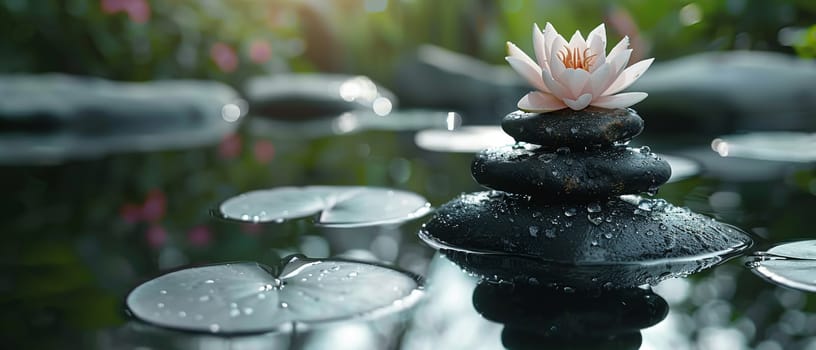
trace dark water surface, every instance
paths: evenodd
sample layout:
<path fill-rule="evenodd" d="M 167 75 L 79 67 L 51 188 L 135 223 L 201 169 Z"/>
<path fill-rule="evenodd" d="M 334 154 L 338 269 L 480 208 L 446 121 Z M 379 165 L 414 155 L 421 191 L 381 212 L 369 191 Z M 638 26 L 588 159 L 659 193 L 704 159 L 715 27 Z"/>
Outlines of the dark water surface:
<path fill-rule="evenodd" d="M 493 349 L 505 347 L 517 349 L 816 349 L 816 300 L 811 294 L 779 287 L 754 276 L 740 258 L 687 278 L 668 280 L 655 287 L 585 295 L 578 291 L 557 294 L 543 287 L 481 282 L 421 242 L 416 233 L 424 218 L 397 225 L 354 228 L 317 227 L 307 219 L 257 224 L 221 220 L 209 214 L 221 201 L 247 191 L 281 186 L 336 185 L 389 187 L 419 193 L 436 207 L 461 193 L 481 190 L 469 173 L 472 154 L 423 150 L 415 144 L 415 131 L 378 131 L 300 138 L 279 130 L 265 134 L 246 126 L 237 134 L 227 137 L 221 144 L 191 150 L 112 155 L 105 158 L 41 166 L 0 166 L 3 200 L 0 206 L 0 230 L 5 241 L 0 246 L 0 325 L 3 348 L 135 348 L 262 349 L 295 347 L 313 349 Z M 274 333 L 231 337 L 164 330 L 132 319 L 125 311 L 125 297 L 135 286 L 164 272 L 188 266 L 237 261 L 253 261 L 271 265 L 293 252 L 317 258 L 333 256 L 382 262 L 425 276 L 425 298 L 416 308 L 375 318 L 355 319 L 322 327 L 282 330 Z M 754 233 L 757 250 L 774 243 L 813 237 L 816 177 L 812 166 L 721 158 L 707 147 L 710 140 L 682 139 L 678 142 L 651 142 L 647 131 L 643 142 L 659 153 L 696 158 L 709 168 L 700 176 L 691 176 L 663 186 L 657 196 Z"/>

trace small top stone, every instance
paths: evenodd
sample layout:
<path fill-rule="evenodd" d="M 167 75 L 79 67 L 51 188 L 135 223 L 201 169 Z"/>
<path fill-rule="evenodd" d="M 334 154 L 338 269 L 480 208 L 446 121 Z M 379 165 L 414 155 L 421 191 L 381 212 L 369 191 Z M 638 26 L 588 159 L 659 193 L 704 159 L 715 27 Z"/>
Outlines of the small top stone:
<path fill-rule="evenodd" d="M 505 116 L 502 121 L 502 127 L 505 132 L 520 141 L 536 144 L 548 149 L 553 149 L 561 147 L 581 148 L 593 145 L 608 145 L 617 142 L 627 141 L 638 135 L 643 130 L 643 121 L 633 109 L 607 109 L 590 107 L 579 111 L 575 111 L 569 108 L 544 114 L 516 111 Z"/>

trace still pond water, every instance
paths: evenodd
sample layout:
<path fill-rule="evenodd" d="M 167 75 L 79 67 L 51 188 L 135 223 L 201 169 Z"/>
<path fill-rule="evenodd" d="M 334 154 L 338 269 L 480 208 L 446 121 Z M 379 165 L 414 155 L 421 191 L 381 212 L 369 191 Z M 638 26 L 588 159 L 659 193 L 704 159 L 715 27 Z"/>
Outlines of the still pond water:
<path fill-rule="evenodd" d="M 338 349 L 579 349 L 816 349 L 816 300 L 812 295 L 766 282 L 745 267 L 746 259 L 740 257 L 690 277 L 667 280 L 654 287 L 587 293 L 579 291 L 556 292 L 536 284 L 486 283 L 427 246 L 416 236 L 426 210 L 404 220 L 390 220 L 374 226 L 329 225 L 344 213 L 322 216 L 315 222 L 308 213 L 281 220 L 226 220 L 213 214 L 225 200 L 248 191 L 279 187 L 317 185 L 386 187 L 422 195 L 434 208 L 463 193 L 483 190 L 470 177 L 471 148 L 486 147 L 503 136 L 494 129 L 465 129 L 450 134 L 443 114 L 437 122 L 383 130 L 355 130 L 356 124 L 338 119 L 322 133 L 304 134 L 298 125 L 247 123 L 219 144 L 195 149 L 116 154 L 97 159 L 56 161 L 43 165 L 3 165 L 0 231 L 4 233 L 0 287 L 2 342 L 8 348 L 268 349 L 273 348 Z M 187 267 L 233 262 L 254 262 L 227 265 L 227 275 L 243 271 L 274 287 L 279 279 L 302 277 L 305 269 L 288 275 L 280 260 L 294 253 L 311 258 L 339 258 L 314 264 L 315 274 L 330 279 L 332 268 L 343 271 L 336 279 L 375 275 L 362 289 L 348 289 L 349 300 L 340 298 L 339 304 L 352 309 L 359 304 L 405 302 L 402 307 L 314 324 L 284 321 L 270 333 L 258 333 L 257 311 L 269 305 L 255 301 L 252 307 L 237 305 L 223 316 L 248 320 L 238 335 L 224 336 L 223 323 L 202 332 L 165 328 L 137 320 L 127 311 L 126 297 L 135 287 L 164 273 Z M 711 139 L 688 137 L 671 140 L 646 131 L 637 141 L 670 158 L 676 175 L 656 196 L 742 228 L 752 234 L 758 251 L 777 243 L 812 237 L 816 201 L 816 172 L 806 163 L 764 161 L 721 157 L 710 149 Z M 298 305 L 279 301 L 271 305 L 277 308 L 292 308 L 298 317 L 318 319 L 337 311 L 324 303 L 307 301 L 338 297 L 303 287 Z M 194 318 L 207 307 L 192 304 L 172 310 L 174 316 Z M 410 294 L 384 287 L 397 285 L 410 292 L 419 282 L 422 295 L 396 300 Z M 295 194 L 290 199 L 294 209 L 306 197 Z M 342 259 L 376 262 L 358 267 Z M 232 285 L 262 282 L 237 280 Z M 416 133 L 427 126 L 439 129 Z M 162 309 L 180 306 L 161 303 Z"/>

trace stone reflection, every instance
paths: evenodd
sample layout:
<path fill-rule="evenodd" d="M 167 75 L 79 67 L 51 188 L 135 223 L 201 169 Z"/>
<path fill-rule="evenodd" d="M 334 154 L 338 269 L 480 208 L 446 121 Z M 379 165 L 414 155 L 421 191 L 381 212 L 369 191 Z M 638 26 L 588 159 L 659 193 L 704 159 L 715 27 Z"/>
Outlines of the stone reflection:
<path fill-rule="evenodd" d="M 473 306 L 485 318 L 504 325 L 501 336 L 502 344 L 509 349 L 539 349 L 543 347 L 550 349 L 638 349 L 642 341 L 640 330 L 655 325 L 666 317 L 669 305 L 663 298 L 652 292 L 651 288 L 632 288 L 586 292 L 576 291 L 567 292 L 540 285 L 481 282 L 473 291 Z"/>

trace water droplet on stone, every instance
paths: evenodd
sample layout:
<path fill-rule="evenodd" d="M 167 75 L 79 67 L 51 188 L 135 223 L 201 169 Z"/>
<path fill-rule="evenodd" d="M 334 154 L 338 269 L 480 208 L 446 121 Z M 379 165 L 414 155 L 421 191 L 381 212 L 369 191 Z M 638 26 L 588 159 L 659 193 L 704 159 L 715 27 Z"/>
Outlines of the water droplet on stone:
<path fill-rule="evenodd" d="M 220 328 L 221 327 L 217 324 L 212 324 L 209 326 L 209 330 L 213 333 L 215 333 L 219 332 Z"/>
<path fill-rule="evenodd" d="M 356 272 L 351 272 L 347 275 L 350 279 L 351 278 L 358 276 L 358 273 Z"/>
<path fill-rule="evenodd" d="M 593 240 L 589 243 L 593 246 L 598 246 L 599 243 L 597 242 L 599 241 Z"/>
<path fill-rule="evenodd" d="M 571 287 L 567 286 L 563 287 L 563 292 L 567 293 L 571 293 L 570 294 L 575 292 L 575 289 Z"/>
<path fill-rule="evenodd" d="M 607 234 L 606 232 L 603 236 L 605 237 L 603 238 L 610 239 L 613 237 L 612 233 L 607 232 Z"/>
<path fill-rule="evenodd" d="M 255 311 L 251 308 L 247 308 L 249 307 L 245 308 L 244 307 L 243 311 L 245 315 L 250 315 Z"/>
<path fill-rule="evenodd" d="M 282 302 L 279 304 L 280 308 L 281 308 L 285 309 L 289 307 L 288 303 L 284 302 Z"/>
<path fill-rule="evenodd" d="M 179 317 L 183 318 L 187 316 L 186 312 L 182 311 L 179 311 L 178 313 L 178 317 Z"/>
<path fill-rule="evenodd" d="M 575 127 L 571 127 L 570 130 L 571 133 L 574 134 L 578 133 L 579 129 L 580 128 L 573 126 Z"/>
<path fill-rule="evenodd" d="M 592 213 L 597 213 L 602 211 L 602 209 L 599 203 L 595 202 L 591 203 L 587 206 L 587 212 Z"/>
<path fill-rule="evenodd" d="M 230 311 L 230 315 L 231 317 L 235 317 L 239 316 L 241 312 L 237 309 L 231 309 Z"/>
<path fill-rule="evenodd" d="M 640 149 L 640 153 L 644 154 L 648 154 L 651 153 L 650 147 L 648 146 L 642 146 Z"/>
<path fill-rule="evenodd" d="M 569 207 L 571 208 L 567 208 L 564 213 L 565 216 L 570 217 L 574 216 L 578 213 L 577 212 L 576 208 L 575 208 Z"/>
<path fill-rule="evenodd" d="M 587 218 L 592 224 L 597 226 L 600 225 L 603 221 L 603 216 L 597 213 L 589 213 L 587 216 Z"/>
<path fill-rule="evenodd" d="M 666 230 L 669 228 L 664 224 L 662 222 L 659 226 L 660 229 L 665 231 Z"/>
<path fill-rule="evenodd" d="M 211 279 L 209 279 L 204 282 L 207 284 L 211 284 L 215 283 L 215 281 Z"/>
<path fill-rule="evenodd" d="M 204 302 L 211 300 L 209 299 L 211 298 L 207 295 L 204 295 L 199 298 L 199 301 Z"/>
<path fill-rule="evenodd" d="M 160 294 L 167 294 L 167 291 L 165 290 L 160 290 Z"/>
<path fill-rule="evenodd" d="M 538 236 L 539 228 L 538 226 L 530 226 L 529 229 L 529 233 L 532 237 L 536 237 Z"/>
<path fill-rule="evenodd" d="M 550 162 L 554 159 L 556 158 L 556 154 L 552 153 L 543 153 L 537 157 L 541 161 L 545 163 L 549 163 Z"/>
<path fill-rule="evenodd" d="M 649 201 L 648 201 L 645 200 L 638 203 L 638 209 L 642 210 L 643 211 L 651 211 L 652 209 L 652 207 Z"/>

